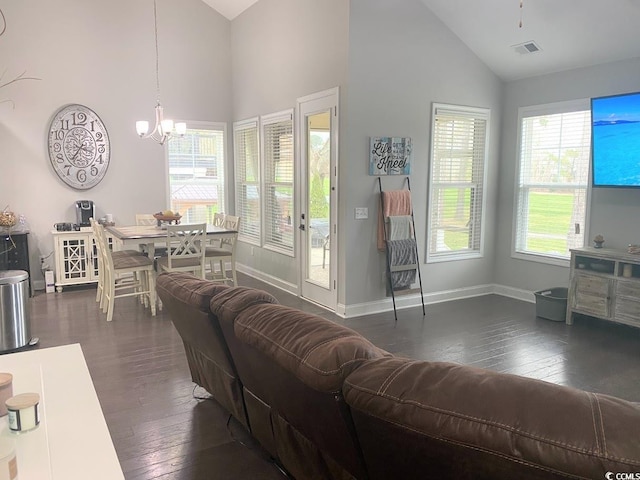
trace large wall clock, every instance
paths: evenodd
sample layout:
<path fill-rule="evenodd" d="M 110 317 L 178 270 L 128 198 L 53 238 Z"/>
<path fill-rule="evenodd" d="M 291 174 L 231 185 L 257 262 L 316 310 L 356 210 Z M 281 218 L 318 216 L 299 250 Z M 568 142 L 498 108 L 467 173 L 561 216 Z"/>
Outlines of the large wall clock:
<path fill-rule="evenodd" d="M 108 134 L 104 124 L 95 112 L 85 106 L 77 104 L 71 104 L 63 107 L 56 112 L 50 124 L 48 144 L 49 157 L 54 170 L 65 183 L 74 188 L 80 190 L 90 189 L 99 183 L 106 173 L 110 159 L 110 144 Z"/>

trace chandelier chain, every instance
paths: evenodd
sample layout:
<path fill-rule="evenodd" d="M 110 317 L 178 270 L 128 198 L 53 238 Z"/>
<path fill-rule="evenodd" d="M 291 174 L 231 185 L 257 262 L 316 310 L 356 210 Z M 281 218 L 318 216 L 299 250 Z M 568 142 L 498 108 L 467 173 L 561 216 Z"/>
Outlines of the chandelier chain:
<path fill-rule="evenodd" d="M 522 28 L 523 23 L 522 18 L 523 20 L 523 4 L 524 0 L 520 0 L 519 6 L 520 10 L 520 15 L 519 28 Z"/>
<path fill-rule="evenodd" d="M 157 2 L 158 1 L 154 0 L 154 24 L 155 42 L 156 64 L 155 66 L 156 70 L 156 79 L 157 99 L 157 103 L 160 104 L 160 94 L 159 71 L 159 58 L 158 37 L 158 33 L 157 10 Z"/>

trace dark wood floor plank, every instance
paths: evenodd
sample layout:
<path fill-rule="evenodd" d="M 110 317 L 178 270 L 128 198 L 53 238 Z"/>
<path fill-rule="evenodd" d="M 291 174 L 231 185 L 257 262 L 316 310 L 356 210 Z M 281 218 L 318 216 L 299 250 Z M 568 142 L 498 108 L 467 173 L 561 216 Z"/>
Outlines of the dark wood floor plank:
<path fill-rule="evenodd" d="M 82 348 L 126 478 L 132 480 L 280 479 L 284 478 L 239 423 L 232 420 L 227 428 L 228 415 L 215 401 L 194 399 L 207 396 L 203 389 L 195 389 L 191 381 L 182 343 L 165 310 L 152 317 L 134 298 L 116 299 L 114 320 L 108 324 L 95 302 L 95 288 L 69 288 L 60 294 L 39 294 L 31 299 L 32 334 L 40 338 L 39 348 L 79 342 Z M 428 305 L 426 318 L 422 316 L 421 308 L 400 309 L 396 325 L 390 312 L 343 319 L 321 308 L 241 274 L 240 284 L 269 291 L 284 304 L 317 314 L 358 331 L 378 346 L 394 354 L 422 360 L 462 363 L 640 401 L 640 329 L 579 316 L 573 326 L 536 318 L 534 304 L 494 295 Z"/>

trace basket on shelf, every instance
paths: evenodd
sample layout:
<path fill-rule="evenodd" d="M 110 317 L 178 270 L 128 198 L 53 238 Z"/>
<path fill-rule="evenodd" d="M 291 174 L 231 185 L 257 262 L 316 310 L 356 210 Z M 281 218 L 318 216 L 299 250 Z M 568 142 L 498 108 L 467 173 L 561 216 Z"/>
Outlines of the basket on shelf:
<path fill-rule="evenodd" d="M 5 210 L 5 211 L 0 212 L 0 226 L 7 227 L 11 227 L 17 224 L 17 220 L 16 216 L 13 212 Z"/>

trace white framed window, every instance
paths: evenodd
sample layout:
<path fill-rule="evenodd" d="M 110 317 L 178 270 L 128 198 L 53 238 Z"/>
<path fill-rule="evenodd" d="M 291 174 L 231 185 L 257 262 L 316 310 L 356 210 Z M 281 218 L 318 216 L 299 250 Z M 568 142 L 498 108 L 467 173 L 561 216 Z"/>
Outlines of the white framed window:
<path fill-rule="evenodd" d="M 480 257 L 483 253 L 483 214 L 485 199 L 484 189 L 490 113 L 489 109 L 441 104 L 434 104 L 432 110 L 432 135 L 429 186 L 427 262 L 444 261 Z"/>
<path fill-rule="evenodd" d="M 233 126 L 235 173 L 236 216 L 241 217 L 238 238 L 249 243 L 260 245 L 261 237 L 261 210 L 260 173 L 260 161 L 258 137 L 258 119 L 254 118 L 244 121 L 234 122 Z"/>
<path fill-rule="evenodd" d="M 294 148 L 293 109 L 264 116 L 260 118 L 262 146 L 263 180 L 263 220 L 264 246 L 290 255 L 294 253 L 293 209 L 294 205 Z"/>
<path fill-rule="evenodd" d="M 514 257 L 567 266 L 570 255 L 570 249 L 584 246 L 587 214 L 591 132 L 589 99 L 519 108 L 519 119 L 518 166 L 515 193 L 514 229 L 513 252 Z"/>
<path fill-rule="evenodd" d="M 184 223 L 212 222 L 214 213 L 225 211 L 226 204 L 225 197 L 225 154 L 226 124 L 222 123 L 202 122 L 188 122 L 188 129 L 183 137 L 170 137 L 167 144 L 168 180 L 169 204 L 172 211 L 180 213 Z"/>

